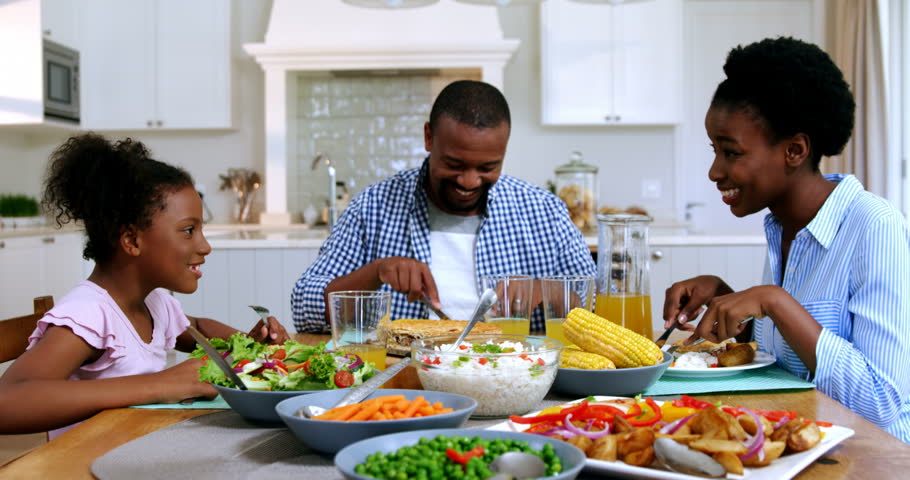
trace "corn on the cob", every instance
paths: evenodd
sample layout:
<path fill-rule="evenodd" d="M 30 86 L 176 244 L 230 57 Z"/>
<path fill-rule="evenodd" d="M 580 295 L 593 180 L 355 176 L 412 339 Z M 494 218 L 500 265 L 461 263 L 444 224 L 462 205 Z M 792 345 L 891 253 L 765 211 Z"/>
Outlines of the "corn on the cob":
<path fill-rule="evenodd" d="M 613 361 L 617 368 L 626 368 L 655 365 L 662 356 L 660 348 L 651 340 L 641 335 L 581 308 L 575 308 L 570 312 L 564 325 L 564 331 L 567 338 L 585 351 L 602 355 Z"/>
<path fill-rule="evenodd" d="M 560 368 L 588 369 L 616 369 L 614 363 L 609 359 L 603 356 L 594 353 L 586 352 L 576 349 L 564 348 L 560 358 Z"/>

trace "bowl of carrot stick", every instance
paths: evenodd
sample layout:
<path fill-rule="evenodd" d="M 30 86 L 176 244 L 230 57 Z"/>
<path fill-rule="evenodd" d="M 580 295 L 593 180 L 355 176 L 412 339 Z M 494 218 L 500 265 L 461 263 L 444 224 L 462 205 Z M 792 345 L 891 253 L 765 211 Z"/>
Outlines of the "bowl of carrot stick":
<path fill-rule="evenodd" d="M 344 407 L 332 408 L 347 392 L 343 390 L 332 390 L 289 398 L 278 403 L 274 409 L 294 435 L 305 445 L 320 452 L 333 453 L 356 441 L 388 433 L 437 428 L 460 428 L 478 406 L 477 401 L 469 397 L 444 392 L 397 389 L 381 389 L 374 392 L 364 401 Z M 308 404 L 330 409 L 320 417 L 307 418 L 297 411 Z"/>

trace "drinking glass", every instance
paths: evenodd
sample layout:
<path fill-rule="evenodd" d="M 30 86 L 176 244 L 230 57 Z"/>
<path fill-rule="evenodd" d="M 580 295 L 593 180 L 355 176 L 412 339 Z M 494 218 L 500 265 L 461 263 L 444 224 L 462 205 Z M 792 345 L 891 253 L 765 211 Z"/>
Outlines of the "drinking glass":
<path fill-rule="evenodd" d="M 546 332 L 546 336 L 559 341 L 568 346 L 573 344 L 564 335 L 563 325 L 569 312 L 574 308 L 580 308 L 591 311 L 594 293 L 594 276 L 586 275 L 558 275 L 556 276 L 544 276 L 541 281 Z"/>
<path fill-rule="evenodd" d="M 386 345 L 379 339 L 377 329 L 380 322 L 389 320 L 391 299 L 389 292 L 369 291 L 337 291 L 328 293 L 330 319 L 333 343 L 336 350 L 344 352 L 357 354 L 365 362 L 373 362 L 375 367 L 379 369 L 385 369 Z"/>
<path fill-rule="evenodd" d="M 530 331 L 530 319 L 533 308 L 532 302 L 533 288 L 533 277 L 526 275 L 484 275 L 482 279 L 482 289 L 493 288 L 497 294 L 498 299 L 486 315 L 486 322 L 498 325 L 504 334 L 528 335 Z"/>

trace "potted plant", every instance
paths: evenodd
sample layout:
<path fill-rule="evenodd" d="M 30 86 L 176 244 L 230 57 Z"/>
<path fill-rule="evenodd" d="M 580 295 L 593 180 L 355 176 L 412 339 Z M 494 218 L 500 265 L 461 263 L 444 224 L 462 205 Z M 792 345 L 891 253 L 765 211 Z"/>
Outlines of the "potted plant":
<path fill-rule="evenodd" d="M 20 228 L 43 225 L 46 219 L 41 215 L 40 208 L 38 201 L 32 197 L 21 194 L 0 194 L 0 224 L 4 228 Z"/>

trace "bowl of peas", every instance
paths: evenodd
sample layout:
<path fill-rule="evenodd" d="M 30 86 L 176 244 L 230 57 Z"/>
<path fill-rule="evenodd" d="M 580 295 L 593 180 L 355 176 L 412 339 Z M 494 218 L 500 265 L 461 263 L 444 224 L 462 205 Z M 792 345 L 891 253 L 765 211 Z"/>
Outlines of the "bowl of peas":
<path fill-rule="evenodd" d="M 350 444 L 335 455 L 335 464 L 345 478 L 359 480 L 380 479 L 411 479 L 488 478 L 494 474 L 489 469 L 489 464 L 501 454 L 511 451 L 521 451 L 535 454 L 541 457 L 547 467 L 547 476 L 542 478 L 558 480 L 574 479 L 584 467 L 585 455 L 580 449 L 566 442 L 548 437 L 518 432 L 471 429 L 435 429 L 395 433 L 371 438 Z"/>

